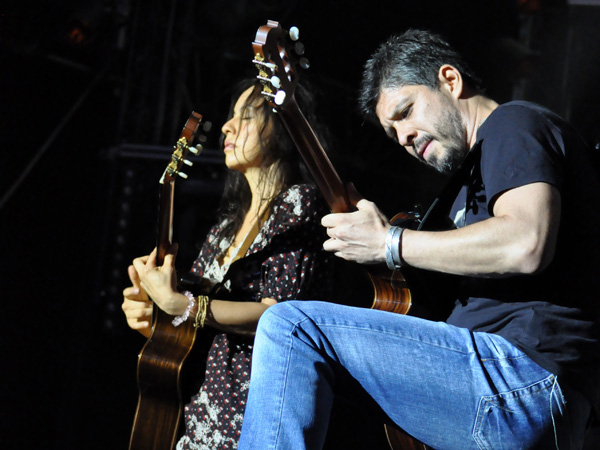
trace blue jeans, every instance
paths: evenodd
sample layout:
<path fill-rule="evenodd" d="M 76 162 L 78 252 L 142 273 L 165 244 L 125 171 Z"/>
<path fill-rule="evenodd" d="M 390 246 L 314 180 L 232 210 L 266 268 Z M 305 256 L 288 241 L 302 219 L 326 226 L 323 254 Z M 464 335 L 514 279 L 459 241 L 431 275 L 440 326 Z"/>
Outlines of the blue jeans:
<path fill-rule="evenodd" d="M 432 448 L 443 450 L 491 449 L 495 450 L 542 449 L 575 449 L 581 447 L 590 404 L 575 391 L 566 391 L 555 376 L 534 363 L 523 353 L 501 337 L 492 334 L 478 333 L 446 324 L 382 311 L 311 301 L 292 301 L 274 305 L 261 317 L 255 341 L 250 388 L 239 450 L 298 449 L 321 449 L 326 434 L 329 414 L 335 394 L 351 396 L 352 392 L 337 392 L 345 377 L 353 378 L 397 425 Z"/>

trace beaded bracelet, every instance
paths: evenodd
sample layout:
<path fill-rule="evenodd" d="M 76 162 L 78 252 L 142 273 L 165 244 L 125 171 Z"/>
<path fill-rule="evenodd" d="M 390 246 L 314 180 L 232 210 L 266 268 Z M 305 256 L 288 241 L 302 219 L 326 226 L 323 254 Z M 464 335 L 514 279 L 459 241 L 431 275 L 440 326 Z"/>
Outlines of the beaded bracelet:
<path fill-rule="evenodd" d="M 186 309 L 182 315 L 176 317 L 172 320 L 172 324 L 176 327 L 180 325 L 188 319 L 189 315 L 195 304 L 195 299 L 193 295 L 190 291 L 185 291 L 180 293 L 184 295 L 189 299 L 189 303 Z"/>

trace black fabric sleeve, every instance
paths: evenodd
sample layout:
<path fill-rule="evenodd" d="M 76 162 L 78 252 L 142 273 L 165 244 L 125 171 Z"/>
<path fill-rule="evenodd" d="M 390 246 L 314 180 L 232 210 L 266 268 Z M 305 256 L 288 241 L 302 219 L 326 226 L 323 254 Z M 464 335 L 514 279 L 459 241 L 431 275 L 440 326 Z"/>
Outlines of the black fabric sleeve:
<path fill-rule="evenodd" d="M 495 113 L 492 120 L 483 124 L 478 133 L 482 142 L 481 173 L 488 202 L 489 214 L 493 215 L 493 206 L 499 195 L 508 190 L 536 182 L 550 183 L 560 189 L 563 181 L 562 159 L 563 155 L 563 142 L 553 124 L 534 110 L 521 106 L 515 105 L 500 108 Z"/>

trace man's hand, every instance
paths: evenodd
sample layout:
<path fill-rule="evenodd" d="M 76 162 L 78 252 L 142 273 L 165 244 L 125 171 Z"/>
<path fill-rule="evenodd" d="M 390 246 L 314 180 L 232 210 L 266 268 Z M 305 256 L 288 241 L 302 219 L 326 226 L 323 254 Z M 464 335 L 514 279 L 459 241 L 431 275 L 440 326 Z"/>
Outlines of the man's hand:
<path fill-rule="evenodd" d="M 338 257 L 363 264 L 373 264 L 385 262 L 385 247 L 386 235 L 390 225 L 388 220 L 375 204 L 362 198 L 356 204 L 357 211 L 348 213 L 329 214 L 322 218 L 321 224 L 327 228 L 327 234 L 331 238 L 324 242 L 323 247 L 326 251 L 332 252 Z"/>

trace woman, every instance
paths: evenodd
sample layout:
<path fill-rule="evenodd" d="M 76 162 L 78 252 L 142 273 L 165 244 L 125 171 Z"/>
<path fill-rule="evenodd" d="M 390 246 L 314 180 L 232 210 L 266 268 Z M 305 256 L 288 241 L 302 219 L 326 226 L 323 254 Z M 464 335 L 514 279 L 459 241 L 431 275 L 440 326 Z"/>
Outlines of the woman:
<path fill-rule="evenodd" d="M 296 150 L 287 133 L 260 94 L 261 84 L 249 81 L 242 84 L 228 121 L 222 127 L 226 165 L 230 169 L 217 224 L 211 229 L 191 271 L 212 287 L 210 298 L 195 297 L 188 292 L 180 292 L 175 288 L 177 278 L 174 267 L 175 247 L 165 258 L 163 266 L 157 268 L 155 251 L 147 256 L 136 258 L 128 270 L 132 285 L 124 290 L 123 308 L 129 326 L 147 337 L 150 333 L 152 306 L 150 298 L 164 311 L 174 316 L 175 323 L 194 319 L 198 325 L 210 327 L 216 332 L 206 363 L 206 371 L 202 387 L 185 409 L 185 433 L 177 445 L 177 449 L 235 449 L 240 435 L 249 379 L 253 337 L 259 317 L 271 304 L 290 299 L 331 299 L 332 264 L 322 249 L 324 232 L 319 219 L 324 213 L 314 187 L 302 183 L 304 171 Z M 295 95 L 306 115 L 311 111 L 306 91 L 299 89 Z"/>

